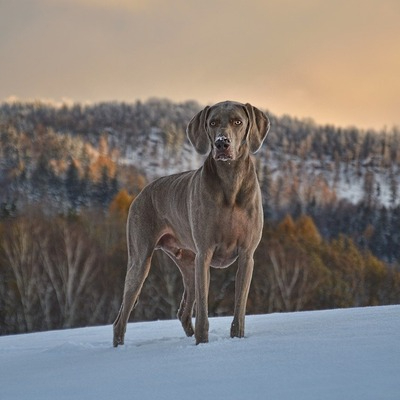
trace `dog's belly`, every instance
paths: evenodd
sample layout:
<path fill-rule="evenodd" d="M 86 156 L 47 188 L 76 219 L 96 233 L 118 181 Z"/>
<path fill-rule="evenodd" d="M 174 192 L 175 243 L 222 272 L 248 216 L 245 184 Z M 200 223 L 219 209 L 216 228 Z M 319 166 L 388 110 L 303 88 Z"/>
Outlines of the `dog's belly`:
<path fill-rule="evenodd" d="M 211 266 L 214 268 L 225 268 L 229 266 L 237 260 L 238 254 L 237 248 L 233 249 L 227 249 L 224 245 L 223 248 L 216 248 L 211 261 Z"/>
<path fill-rule="evenodd" d="M 213 257 L 212 261 L 211 262 L 211 267 L 216 268 L 225 268 L 229 266 L 235 262 L 237 258 L 237 256 L 233 256 L 235 257 Z"/>
<path fill-rule="evenodd" d="M 184 258 L 191 258 L 194 264 L 195 253 L 181 245 L 173 235 L 168 233 L 162 236 L 157 245 L 155 249 L 161 249 L 177 260 Z M 210 265 L 214 268 L 225 268 L 229 266 L 235 262 L 238 256 L 238 251 L 235 245 L 228 248 L 227 246 L 220 246 L 215 249 Z"/>

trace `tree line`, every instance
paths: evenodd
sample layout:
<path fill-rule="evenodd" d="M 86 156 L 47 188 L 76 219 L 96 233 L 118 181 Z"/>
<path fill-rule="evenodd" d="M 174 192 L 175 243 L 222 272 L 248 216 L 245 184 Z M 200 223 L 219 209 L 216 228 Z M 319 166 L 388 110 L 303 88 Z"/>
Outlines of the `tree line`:
<path fill-rule="evenodd" d="M 125 223 L 127 207 L 148 181 L 160 175 L 197 167 L 201 161 L 186 140 L 185 129 L 189 120 L 202 107 L 195 102 L 174 103 L 167 100 L 153 99 L 145 103 L 106 103 L 84 106 L 79 104 L 57 107 L 42 103 L 3 103 L 0 107 L 0 334 L 109 323 L 114 319 L 121 300 L 126 264 Z M 400 204 L 398 194 L 400 163 L 400 133 L 396 127 L 379 132 L 317 125 L 311 120 L 300 120 L 287 116 L 277 117 L 268 112 L 272 127 L 266 143 L 256 157 L 266 220 L 262 241 L 256 255 L 256 265 L 248 307 L 249 313 L 257 313 L 399 303 L 400 221 Z M 153 267 L 134 315 L 136 321 L 175 317 L 183 288 L 179 272 L 162 253 L 155 252 Z M 235 267 L 222 270 L 213 270 L 210 294 L 210 315 L 226 315 L 232 312 Z M 340 188 L 345 184 L 351 189 L 356 186 L 360 194 L 356 202 L 340 196 Z"/>
<path fill-rule="evenodd" d="M 16 217 L 3 218 L 0 225 L 0 334 L 6 334 L 112 323 L 117 313 L 121 299 L 127 261 L 125 223 L 128 207 L 133 197 L 123 190 L 114 197 L 107 211 L 88 209 L 76 215 L 61 215 L 49 214 L 43 208 L 30 207 Z M 262 313 L 390 304 L 400 302 L 400 272 L 356 245 L 350 237 L 343 235 L 331 240 L 324 240 L 310 216 L 302 215 L 295 219 L 288 215 L 278 223 L 266 222 L 261 243 L 256 253 L 254 273 L 248 306 L 248 313 Z M 149 320 L 175 318 L 183 289 L 179 271 L 162 252 L 156 251 L 153 258 L 153 266 L 131 320 Z M 236 265 L 222 270 L 212 269 L 209 302 L 211 316 L 231 315 L 233 310 Z"/>

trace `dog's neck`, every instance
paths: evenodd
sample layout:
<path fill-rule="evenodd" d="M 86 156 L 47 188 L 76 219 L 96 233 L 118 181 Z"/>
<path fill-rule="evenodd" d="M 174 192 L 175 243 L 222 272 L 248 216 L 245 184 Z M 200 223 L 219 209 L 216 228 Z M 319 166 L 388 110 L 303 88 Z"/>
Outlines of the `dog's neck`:
<path fill-rule="evenodd" d="M 254 162 L 249 155 L 230 161 L 216 161 L 210 153 L 202 168 L 206 178 L 206 182 L 212 186 L 213 193 L 219 197 L 226 206 L 242 206 L 251 201 L 250 197 L 254 197 L 254 186 L 258 184 Z"/>

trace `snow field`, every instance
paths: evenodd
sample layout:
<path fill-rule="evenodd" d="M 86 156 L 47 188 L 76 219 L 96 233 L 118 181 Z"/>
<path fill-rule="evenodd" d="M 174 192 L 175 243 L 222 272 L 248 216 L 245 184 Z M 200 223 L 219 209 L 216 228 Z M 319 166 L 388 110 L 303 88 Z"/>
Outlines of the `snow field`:
<path fill-rule="evenodd" d="M 231 318 L 210 318 L 210 343 L 196 346 L 193 338 L 186 338 L 178 320 L 129 324 L 124 347 L 112 348 L 112 326 L 105 326 L 0 337 L 0 400 L 101 399 L 190 399 L 326 399 L 400 399 L 400 306 L 362 308 L 250 316 L 246 316 L 246 339 L 229 339 Z"/>

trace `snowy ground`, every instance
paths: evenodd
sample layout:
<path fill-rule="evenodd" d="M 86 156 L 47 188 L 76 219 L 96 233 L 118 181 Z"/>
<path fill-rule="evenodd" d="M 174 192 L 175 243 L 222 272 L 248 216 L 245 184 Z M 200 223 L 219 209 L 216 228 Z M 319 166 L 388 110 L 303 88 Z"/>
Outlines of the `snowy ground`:
<path fill-rule="evenodd" d="M 110 326 L 0 337 L 0 400 L 101 399 L 174 399 L 242 399 L 324 399 L 372 399 L 400 399 L 400 306 L 381 307 L 252 316 L 247 317 L 247 337 L 243 339 L 228 339 L 231 318 L 215 318 L 210 320 L 210 343 L 195 346 L 193 339 L 185 337 L 177 320 L 129 324 L 125 346 L 112 348 L 112 330 Z"/>

